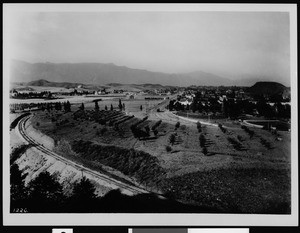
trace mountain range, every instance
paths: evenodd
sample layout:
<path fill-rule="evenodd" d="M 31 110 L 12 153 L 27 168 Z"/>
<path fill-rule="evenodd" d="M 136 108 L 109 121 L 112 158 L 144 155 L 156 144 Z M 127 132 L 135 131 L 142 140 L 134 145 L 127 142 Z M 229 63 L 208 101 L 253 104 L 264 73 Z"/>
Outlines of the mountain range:
<path fill-rule="evenodd" d="M 218 86 L 220 85 L 229 86 L 233 85 L 233 81 L 213 74 L 200 71 L 188 73 L 169 74 L 160 72 L 155 72 L 139 69 L 134 69 L 123 66 L 118 66 L 111 63 L 108 64 L 98 63 L 30 63 L 18 60 L 12 60 L 10 68 L 10 82 L 29 82 L 39 80 L 47 80 L 50 82 L 60 82 L 79 83 L 97 85 L 104 85 L 109 83 L 126 84 L 155 84 L 177 86 L 187 86 L 191 85 L 204 86 Z"/>
<path fill-rule="evenodd" d="M 173 86 L 179 86 L 184 87 L 193 85 L 198 86 L 251 86 L 257 82 L 266 80 L 265 78 L 253 77 L 232 80 L 214 74 L 201 71 L 198 71 L 186 73 L 174 73 L 172 74 L 160 72 L 154 72 L 146 70 L 129 68 L 125 66 L 119 66 L 112 63 L 105 64 L 101 63 L 30 63 L 19 60 L 12 60 L 10 66 L 10 82 L 21 82 L 25 83 L 40 80 L 46 80 L 50 82 L 72 83 L 73 85 L 78 84 L 83 84 L 93 86 L 112 84 L 112 85 L 117 84 L 128 85 L 139 84 Z"/>

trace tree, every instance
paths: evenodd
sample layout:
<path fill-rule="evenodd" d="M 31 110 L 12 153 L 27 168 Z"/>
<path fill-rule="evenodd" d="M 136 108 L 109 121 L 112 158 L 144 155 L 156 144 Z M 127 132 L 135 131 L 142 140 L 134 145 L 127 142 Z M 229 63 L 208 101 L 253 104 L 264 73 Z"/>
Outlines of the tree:
<path fill-rule="evenodd" d="M 82 103 L 80 107 L 79 106 L 80 110 L 84 110 L 85 107 L 83 103 Z"/>
<path fill-rule="evenodd" d="M 25 179 L 27 175 L 28 174 L 21 174 L 23 173 L 19 170 L 19 166 L 17 164 L 13 164 L 10 168 L 10 181 L 11 203 L 10 208 L 11 212 L 14 212 L 16 208 L 27 208 L 26 201 L 28 197 L 28 194 L 27 189 L 25 186 Z"/>
<path fill-rule="evenodd" d="M 172 150 L 171 146 L 167 145 L 169 146 L 166 146 L 166 150 L 167 152 L 171 152 Z"/>
<path fill-rule="evenodd" d="M 147 134 L 150 135 L 150 128 L 148 124 L 145 128 Z"/>
<path fill-rule="evenodd" d="M 169 141 L 173 146 L 176 140 L 176 138 L 175 134 L 171 134 L 169 138 Z"/>
<path fill-rule="evenodd" d="M 202 152 L 204 155 L 207 155 L 208 152 L 207 147 L 203 147 Z"/>
<path fill-rule="evenodd" d="M 71 105 L 69 101 L 68 100 L 66 104 L 67 108 L 67 112 L 70 112 L 71 110 Z"/>
<path fill-rule="evenodd" d="M 180 126 L 180 122 L 177 122 L 175 125 L 175 129 L 177 130 Z"/>
<path fill-rule="evenodd" d="M 122 111 L 122 107 L 123 107 L 121 100 L 122 99 L 119 99 L 119 103 L 118 108 L 119 106 L 120 111 Z"/>
<path fill-rule="evenodd" d="M 110 110 L 113 111 L 113 105 L 111 104 Z"/>
<path fill-rule="evenodd" d="M 48 112 L 50 112 L 51 108 L 51 104 L 49 103 L 47 103 L 46 107 Z"/>
<path fill-rule="evenodd" d="M 146 132 L 136 127 L 131 127 L 132 132 L 134 136 L 134 137 L 139 139 L 142 138 L 149 137 L 149 134 Z"/>
<path fill-rule="evenodd" d="M 73 193 L 72 195 L 75 200 L 86 202 L 84 201 L 92 200 L 96 198 L 95 192 L 96 190 L 94 186 L 91 182 L 90 180 L 85 177 L 83 177 L 80 181 L 75 183 L 73 189 Z"/>
<path fill-rule="evenodd" d="M 198 132 L 201 132 L 202 131 L 201 126 L 201 124 L 198 120 L 197 125 Z"/>
<path fill-rule="evenodd" d="M 141 112 L 143 110 L 143 106 L 141 104 L 140 108 Z"/>
<path fill-rule="evenodd" d="M 99 108 L 98 101 L 95 101 L 95 111 L 99 111 Z"/>
<path fill-rule="evenodd" d="M 125 109 L 125 104 L 123 102 L 122 107 L 124 111 Z"/>
<path fill-rule="evenodd" d="M 200 134 L 199 139 L 200 145 L 201 147 L 205 147 L 205 144 L 206 140 L 204 135 L 202 134 Z"/>
<path fill-rule="evenodd" d="M 105 109 L 107 112 L 108 109 L 107 105 L 105 105 Z"/>
<path fill-rule="evenodd" d="M 158 135 L 158 130 L 156 129 L 154 129 L 153 132 L 156 138 Z"/>
<path fill-rule="evenodd" d="M 28 186 L 29 190 L 30 210 L 29 212 L 59 212 L 60 207 L 63 202 L 64 198 L 61 185 L 53 175 L 46 171 L 39 174 L 35 179 L 30 182 Z"/>

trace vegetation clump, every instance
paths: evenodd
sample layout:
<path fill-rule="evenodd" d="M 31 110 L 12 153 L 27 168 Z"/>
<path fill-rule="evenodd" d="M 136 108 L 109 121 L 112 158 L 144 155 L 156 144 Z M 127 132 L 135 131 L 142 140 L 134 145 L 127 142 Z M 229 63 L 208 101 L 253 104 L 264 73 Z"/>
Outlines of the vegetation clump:
<path fill-rule="evenodd" d="M 167 152 L 171 152 L 172 151 L 172 147 L 170 146 L 166 146 L 166 150 Z"/>
<path fill-rule="evenodd" d="M 228 132 L 227 131 L 226 127 L 225 129 L 223 125 L 219 123 L 218 125 L 222 132 L 224 133 Z"/>
<path fill-rule="evenodd" d="M 159 120 L 151 127 L 152 131 L 154 131 L 162 122 L 162 120 Z"/>
<path fill-rule="evenodd" d="M 249 129 L 247 126 L 242 125 L 241 128 L 245 130 L 245 132 L 247 132 L 250 137 L 250 140 L 254 135 L 254 131 Z"/>
<path fill-rule="evenodd" d="M 149 186 L 157 186 L 161 181 L 165 174 L 164 169 L 160 166 L 157 158 L 145 152 L 132 149 L 127 149 L 114 146 L 104 146 L 91 143 L 93 142 L 80 140 L 72 142 L 72 149 L 77 153 L 81 155 L 81 157 L 90 161 L 95 161 L 99 162 L 104 165 L 109 166 L 122 172 L 126 175 L 132 176 L 139 180 L 139 182 L 143 183 Z"/>
<path fill-rule="evenodd" d="M 200 134 L 202 131 L 201 124 L 198 120 L 197 125 L 197 129 Z"/>

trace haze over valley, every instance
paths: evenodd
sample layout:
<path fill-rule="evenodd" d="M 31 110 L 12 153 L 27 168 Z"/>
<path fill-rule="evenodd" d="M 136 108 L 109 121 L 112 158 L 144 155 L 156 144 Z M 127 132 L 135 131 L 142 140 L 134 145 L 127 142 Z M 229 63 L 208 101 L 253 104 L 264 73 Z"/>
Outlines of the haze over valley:
<path fill-rule="evenodd" d="M 239 80 L 233 80 L 202 71 L 198 71 L 187 73 L 176 73 L 171 74 L 159 72 L 155 72 L 139 69 L 134 69 L 123 66 L 118 66 L 112 63 L 107 64 L 101 63 L 32 63 L 34 64 L 18 60 L 12 60 L 10 68 L 10 82 L 25 82 L 36 81 L 42 79 L 51 82 L 65 82 L 86 84 L 99 85 L 103 85 L 111 83 L 128 84 L 146 84 L 148 83 L 164 85 L 180 86 L 184 87 L 193 85 L 198 86 L 251 86 L 258 81 L 268 81 L 263 78 L 251 78 Z"/>

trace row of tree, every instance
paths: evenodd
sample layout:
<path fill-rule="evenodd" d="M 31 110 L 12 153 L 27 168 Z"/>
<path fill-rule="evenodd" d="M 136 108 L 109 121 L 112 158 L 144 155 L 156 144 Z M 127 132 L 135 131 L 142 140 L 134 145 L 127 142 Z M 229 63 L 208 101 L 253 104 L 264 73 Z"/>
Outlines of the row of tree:
<path fill-rule="evenodd" d="M 119 99 L 119 104 L 118 106 L 120 111 L 125 110 L 125 105 L 126 104 L 122 103 L 121 99 Z M 99 111 L 100 109 L 99 105 L 97 100 L 93 102 L 95 102 L 95 108 L 94 106 L 95 111 Z M 85 108 L 84 103 L 83 105 L 83 102 L 79 108 L 80 110 L 84 110 Z M 111 103 L 110 110 L 113 111 L 114 109 L 114 108 L 112 104 Z M 108 108 L 106 104 L 104 108 L 106 110 L 108 110 Z"/>
<path fill-rule="evenodd" d="M 22 110 L 28 109 L 30 110 L 35 108 L 41 110 L 45 110 L 50 111 L 55 109 L 55 110 L 59 111 L 63 110 L 66 112 L 70 112 L 71 110 L 71 105 L 69 101 L 64 101 L 66 102 L 56 102 L 38 103 L 33 103 L 27 104 L 28 103 L 17 104 L 11 104 L 10 107 L 11 112 L 18 110 L 24 111 Z"/>

